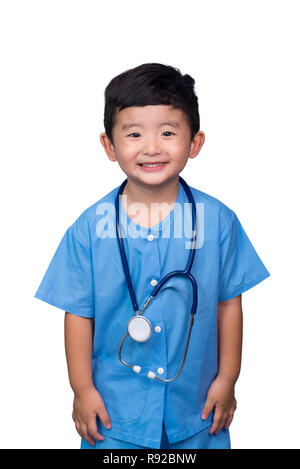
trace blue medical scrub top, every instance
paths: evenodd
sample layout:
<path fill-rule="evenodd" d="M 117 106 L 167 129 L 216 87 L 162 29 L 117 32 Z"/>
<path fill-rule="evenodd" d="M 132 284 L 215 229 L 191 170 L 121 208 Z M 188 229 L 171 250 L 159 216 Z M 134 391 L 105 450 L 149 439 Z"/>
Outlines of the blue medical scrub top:
<path fill-rule="evenodd" d="M 224 301 L 239 295 L 256 285 L 270 275 L 248 238 L 235 213 L 216 198 L 189 186 L 195 200 L 197 211 L 197 240 L 195 257 L 191 272 L 196 279 L 198 290 L 198 305 L 185 364 L 181 373 L 175 381 L 167 383 L 146 377 L 149 370 L 164 378 L 174 377 L 180 366 L 187 338 L 192 300 L 192 285 L 183 277 L 172 278 L 142 314 L 151 321 L 153 332 L 148 342 L 136 343 L 128 336 L 123 345 L 122 355 L 126 362 L 143 367 L 139 374 L 122 364 L 118 357 L 119 345 L 126 331 L 128 321 L 134 314 L 125 278 L 115 231 L 115 199 L 119 186 L 84 211 L 66 231 L 34 296 L 71 314 L 94 319 L 92 366 L 94 383 L 104 400 L 113 427 L 109 431 L 98 421 L 100 433 L 131 443 L 158 449 L 160 445 L 163 420 L 169 442 L 173 443 L 187 438 L 212 424 L 213 412 L 205 422 L 200 418 L 208 389 L 218 372 L 217 315 L 218 301 Z M 190 253 L 191 227 L 191 205 L 180 183 L 177 200 L 168 216 L 151 228 L 142 227 L 129 218 L 120 200 L 120 224 L 131 277 L 139 308 L 143 306 L 157 283 L 170 271 L 186 268 Z"/>

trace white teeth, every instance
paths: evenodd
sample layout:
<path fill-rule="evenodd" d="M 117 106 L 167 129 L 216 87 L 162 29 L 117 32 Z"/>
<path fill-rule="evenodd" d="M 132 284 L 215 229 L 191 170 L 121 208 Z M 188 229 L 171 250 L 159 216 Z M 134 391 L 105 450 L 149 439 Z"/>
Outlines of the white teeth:
<path fill-rule="evenodd" d="M 153 167 L 160 166 L 165 164 L 167 163 L 158 163 L 156 164 L 142 164 L 143 167 Z"/>

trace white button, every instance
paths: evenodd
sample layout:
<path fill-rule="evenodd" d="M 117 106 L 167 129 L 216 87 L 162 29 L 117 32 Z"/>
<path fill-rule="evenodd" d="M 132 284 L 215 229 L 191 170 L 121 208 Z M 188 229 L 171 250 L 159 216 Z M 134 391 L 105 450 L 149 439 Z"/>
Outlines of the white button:
<path fill-rule="evenodd" d="M 155 326 L 154 331 L 157 333 L 161 332 L 161 327 L 159 326 Z"/>
<path fill-rule="evenodd" d="M 156 286 L 158 282 L 157 281 L 156 279 L 152 279 L 150 283 L 151 283 L 152 286 Z"/>
<path fill-rule="evenodd" d="M 159 374 L 163 374 L 164 373 L 164 369 L 162 368 L 158 368 L 158 370 L 157 370 Z"/>
<path fill-rule="evenodd" d="M 153 241 L 154 237 L 154 235 L 153 234 L 149 234 L 148 236 L 148 240 L 151 241 Z"/>

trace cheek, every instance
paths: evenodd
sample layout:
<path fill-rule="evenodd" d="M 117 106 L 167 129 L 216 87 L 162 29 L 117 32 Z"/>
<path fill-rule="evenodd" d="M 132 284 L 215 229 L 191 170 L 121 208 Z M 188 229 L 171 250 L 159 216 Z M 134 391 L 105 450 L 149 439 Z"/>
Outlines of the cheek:
<path fill-rule="evenodd" d="M 133 146 L 127 143 L 125 143 L 121 146 L 121 150 L 120 148 L 116 148 L 116 152 L 119 162 L 125 164 L 130 164 L 135 160 L 139 150 L 137 145 Z"/>
<path fill-rule="evenodd" d="M 178 141 L 171 146 L 169 146 L 168 150 L 172 156 L 173 161 L 175 161 L 179 163 L 183 160 L 185 159 L 188 154 L 189 150 L 189 146 L 187 145 L 185 140 L 181 141 Z"/>

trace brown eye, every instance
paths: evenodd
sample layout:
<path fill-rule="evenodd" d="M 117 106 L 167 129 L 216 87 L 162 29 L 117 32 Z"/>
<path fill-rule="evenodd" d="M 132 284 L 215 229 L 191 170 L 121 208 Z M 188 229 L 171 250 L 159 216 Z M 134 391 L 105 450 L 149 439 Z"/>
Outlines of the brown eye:
<path fill-rule="evenodd" d="M 134 137 L 141 135 L 138 133 L 132 133 L 127 136 L 136 136 Z"/>
<path fill-rule="evenodd" d="M 162 134 L 167 134 L 165 133 L 172 135 L 170 134 L 174 135 L 174 133 L 169 131 L 166 131 Z M 168 134 L 167 136 L 169 136 Z"/>

